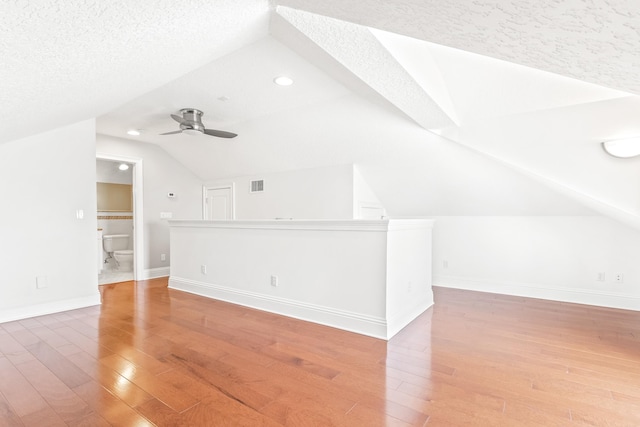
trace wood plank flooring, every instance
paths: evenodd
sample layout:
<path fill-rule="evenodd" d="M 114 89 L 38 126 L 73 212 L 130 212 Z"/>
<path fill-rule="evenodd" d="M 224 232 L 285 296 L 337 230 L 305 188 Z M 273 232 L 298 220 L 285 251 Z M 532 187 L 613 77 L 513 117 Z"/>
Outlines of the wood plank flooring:
<path fill-rule="evenodd" d="M 168 289 L 166 278 L 102 286 L 103 305 L 8 323 L 0 324 L 0 426 L 378 426 L 640 426 L 640 313 L 441 288 L 435 288 L 436 305 L 388 342 Z"/>

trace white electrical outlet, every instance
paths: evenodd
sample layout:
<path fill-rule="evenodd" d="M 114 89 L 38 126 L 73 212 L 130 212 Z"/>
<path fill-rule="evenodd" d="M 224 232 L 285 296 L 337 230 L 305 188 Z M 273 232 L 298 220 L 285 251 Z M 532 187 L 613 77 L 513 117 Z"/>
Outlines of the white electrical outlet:
<path fill-rule="evenodd" d="M 444 269 L 448 268 L 448 261 L 446 260 L 444 260 L 442 264 Z"/>
<path fill-rule="evenodd" d="M 605 280 L 605 273 L 603 272 L 599 272 L 597 275 L 597 281 L 604 282 Z"/>
<path fill-rule="evenodd" d="M 207 266 L 205 265 L 201 265 L 201 273 L 203 274 L 207 274 Z"/>
<path fill-rule="evenodd" d="M 162 261 L 166 261 L 166 254 L 161 254 L 160 256 L 160 260 Z"/>
<path fill-rule="evenodd" d="M 47 276 L 37 276 L 36 279 L 36 288 L 39 289 L 47 288 L 48 287 L 48 283 Z"/>
<path fill-rule="evenodd" d="M 614 273 L 613 278 L 614 276 L 614 282 L 617 283 L 623 283 L 624 276 L 623 273 Z"/>
<path fill-rule="evenodd" d="M 271 286 L 276 287 L 278 286 L 278 276 L 274 275 L 272 275 L 271 278 Z"/>

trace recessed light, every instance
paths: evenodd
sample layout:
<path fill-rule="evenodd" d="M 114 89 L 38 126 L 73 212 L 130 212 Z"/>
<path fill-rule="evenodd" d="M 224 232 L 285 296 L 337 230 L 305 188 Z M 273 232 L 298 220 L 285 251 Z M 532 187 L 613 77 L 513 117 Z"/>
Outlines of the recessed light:
<path fill-rule="evenodd" d="M 122 171 L 125 171 L 129 169 L 129 165 L 128 165 L 124 163 L 123 163 L 119 165 L 118 169 Z"/>
<path fill-rule="evenodd" d="M 628 158 L 638 156 L 640 155 L 640 137 L 634 137 L 636 138 L 631 138 L 607 141 L 602 143 L 602 146 L 607 153 L 615 157 L 624 158 Z"/>
<path fill-rule="evenodd" d="M 220 101 L 225 102 L 229 100 L 230 98 L 227 96 L 221 96 L 217 98 Z"/>
<path fill-rule="evenodd" d="M 142 133 L 138 130 L 134 129 L 131 129 L 127 131 L 127 134 L 133 136 L 138 136 Z"/>
<path fill-rule="evenodd" d="M 289 86 L 293 84 L 293 80 L 290 77 L 286 76 L 279 76 L 273 79 L 274 83 L 281 86 Z"/>

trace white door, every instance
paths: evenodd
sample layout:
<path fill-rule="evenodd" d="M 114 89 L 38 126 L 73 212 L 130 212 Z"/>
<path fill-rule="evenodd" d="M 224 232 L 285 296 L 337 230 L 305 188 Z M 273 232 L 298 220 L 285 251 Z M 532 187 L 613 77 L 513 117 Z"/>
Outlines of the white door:
<path fill-rule="evenodd" d="M 233 219 L 233 193 L 231 187 L 224 187 L 220 188 L 206 188 L 204 205 L 205 207 L 205 219 L 212 220 L 224 220 Z"/>
<path fill-rule="evenodd" d="M 380 204 L 376 203 L 368 202 L 359 202 L 359 214 L 358 219 L 371 219 L 378 220 L 383 218 L 386 216 L 386 212 L 384 208 Z"/>

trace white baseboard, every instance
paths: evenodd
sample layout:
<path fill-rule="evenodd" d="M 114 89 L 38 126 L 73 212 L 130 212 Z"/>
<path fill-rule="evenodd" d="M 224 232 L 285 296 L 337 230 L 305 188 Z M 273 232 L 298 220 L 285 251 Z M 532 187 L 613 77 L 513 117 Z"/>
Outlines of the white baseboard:
<path fill-rule="evenodd" d="M 492 281 L 440 275 L 433 278 L 433 286 L 453 288 L 525 297 L 597 306 L 640 311 L 640 298 L 623 294 L 612 293 L 601 290 L 567 288 L 538 284 Z"/>
<path fill-rule="evenodd" d="M 387 323 L 385 319 L 331 308 L 273 296 L 235 289 L 173 276 L 169 280 L 169 288 L 175 289 L 240 305 L 299 319 L 337 328 L 381 339 L 388 339 Z"/>
<path fill-rule="evenodd" d="M 153 279 L 154 278 L 166 277 L 170 275 L 170 267 L 162 267 L 158 268 L 146 269 L 143 272 L 143 276 L 141 280 Z"/>
<path fill-rule="evenodd" d="M 418 302 L 410 309 L 401 311 L 392 316 L 387 319 L 387 339 L 389 339 L 409 324 L 434 304 L 433 295 L 431 292 L 430 297 Z"/>
<path fill-rule="evenodd" d="M 85 297 L 46 303 L 10 309 L 3 309 L 0 315 L 0 323 L 2 323 L 40 316 L 67 311 L 101 304 L 100 292 L 93 295 Z"/>

